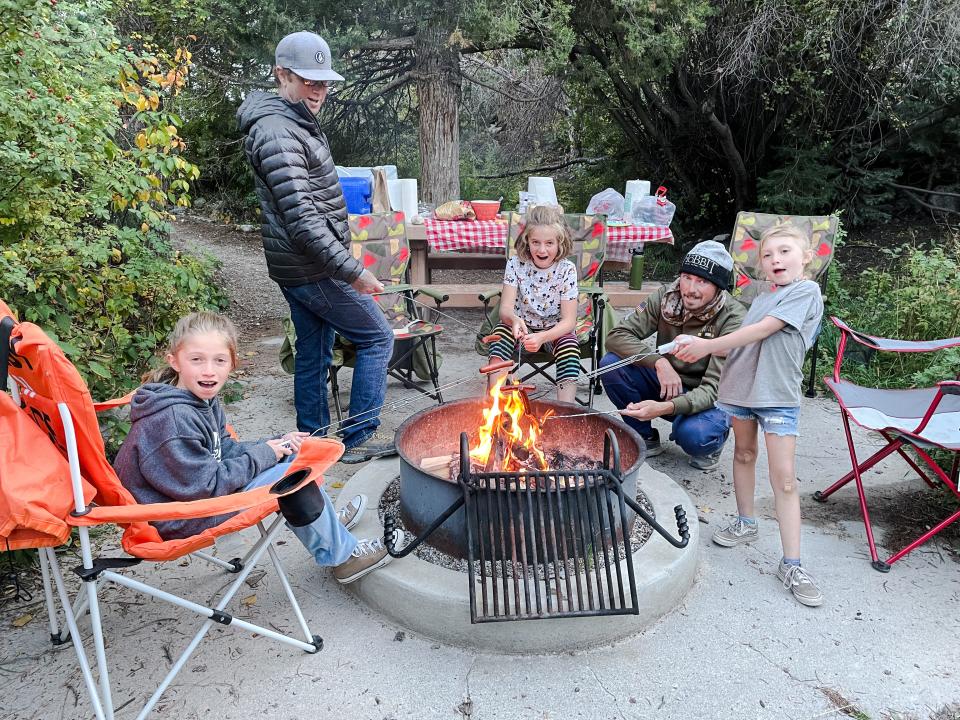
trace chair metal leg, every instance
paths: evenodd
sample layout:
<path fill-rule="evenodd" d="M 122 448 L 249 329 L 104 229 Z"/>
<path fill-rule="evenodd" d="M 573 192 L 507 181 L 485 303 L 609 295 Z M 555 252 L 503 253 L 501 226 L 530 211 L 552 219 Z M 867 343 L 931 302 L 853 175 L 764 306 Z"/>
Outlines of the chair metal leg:
<path fill-rule="evenodd" d="M 41 572 L 43 588 L 48 617 L 51 643 L 56 646 L 62 644 L 65 640 L 61 639 L 60 629 L 57 617 L 57 612 L 54 601 L 49 566 L 46 557 L 46 552 L 42 549 L 38 549 L 38 555 Z"/>
<path fill-rule="evenodd" d="M 426 359 L 438 404 L 444 403 L 439 384 L 439 374 L 436 359 L 436 336 L 430 336 L 430 350 L 426 354 Z"/>
<path fill-rule="evenodd" d="M 338 424 L 342 422 L 343 418 L 343 414 L 340 399 L 340 394 L 338 380 L 338 368 L 331 366 L 329 370 L 329 375 L 331 387 L 331 391 L 333 402 Z"/>
<path fill-rule="evenodd" d="M 888 572 L 890 568 L 888 564 L 879 561 L 871 525 L 859 463 L 857 458 L 848 417 L 843 413 L 842 418 L 855 479 L 858 495 L 872 561 L 872 566 L 879 571 Z"/>
<path fill-rule="evenodd" d="M 108 697 L 101 701 L 100 692 L 92 675 L 91 670 L 75 619 L 70 610 L 71 605 L 53 548 L 44 548 L 41 552 L 47 553 L 50 568 L 60 601 L 65 610 L 65 621 L 77 656 L 81 671 L 97 720 L 113 720 L 112 702 L 109 702 L 109 684 L 106 685 Z M 83 583 L 88 586 L 93 586 L 93 592 L 96 593 L 96 582 Z M 104 709 L 104 704 L 110 708 L 108 716 Z M 101 646 L 97 649 L 102 649 L 102 634 L 100 638 Z M 101 674 L 101 683 L 106 676 Z M 102 667 L 101 673 L 105 671 Z"/>
<path fill-rule="evenodd" d="M 811 359 L 810 372 L 808 378 L 807 388 L 805 393 L 806 397 L 812 398 L 816 396 L 815 387 L 817 362 L 818 358 L 818 346 L 820 337 L 818 334 L 811 351 Z"/>

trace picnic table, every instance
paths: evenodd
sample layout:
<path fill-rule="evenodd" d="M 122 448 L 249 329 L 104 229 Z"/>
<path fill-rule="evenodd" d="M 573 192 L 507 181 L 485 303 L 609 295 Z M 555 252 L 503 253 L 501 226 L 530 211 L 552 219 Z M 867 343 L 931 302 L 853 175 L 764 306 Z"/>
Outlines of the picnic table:
<path fill-rule="evenodd" d="M 507 219 L 462 221 L 449 221 L 427 218 L 422 225 L 407 224 L 406 229 L 411 251 L 411 282 L 415 285 L 431 284 L 431 269 L 456 267 L 466 269 L 498 268 L 503 266 L 508 229 Z M 674 238 L 669 228 L 651 225 L 614 225 L 607 225 L 607 240 L 605 262 L 628 263 L 633 248 L 646 243 L 660 243 L 673 244 Z"/>

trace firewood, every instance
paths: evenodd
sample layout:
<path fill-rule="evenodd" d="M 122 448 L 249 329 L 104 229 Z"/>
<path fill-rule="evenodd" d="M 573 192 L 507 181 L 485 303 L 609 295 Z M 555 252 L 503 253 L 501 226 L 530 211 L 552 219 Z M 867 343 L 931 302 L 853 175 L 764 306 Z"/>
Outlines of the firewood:
<path fill-rule="evenodd" d="M 448 468 L 452 459 L 452 454 L 447 454 L 445 455 L 423 458 L 420 463 L 420 468 L 425 471 L 430 472 L 440 470 L 444 470 Z"/>

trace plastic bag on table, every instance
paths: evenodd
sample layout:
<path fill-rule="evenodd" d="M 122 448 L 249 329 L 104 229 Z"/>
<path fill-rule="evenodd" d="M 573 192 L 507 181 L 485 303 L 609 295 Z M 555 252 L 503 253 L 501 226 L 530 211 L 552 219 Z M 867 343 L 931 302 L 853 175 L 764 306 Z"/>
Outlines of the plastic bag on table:
<path fill-rule="evenodd" d="M 672 221 L 676 208 L 675 204 L 669 201 L 666 196 L 667 188 L 660 185 L 655 195 L 642 197 L 634 207 L 632 219 L 634 223 L 644 223 L 664 227 L 668 227 Z"/>
<path fill-rule="evenodd" d="M 461 201 L 450 201 L 437 207 L 434 211 L 434 215 L 437 219 L 444 220 L 472 220 L 476 218 L 475 212 L 469 204 Z"/>
<path fill-rule="evenodd" d="M 619 192 L 612 188 L 606 188 L 606 189 L 594 195 L 591 199 L 586 210 L 586 214 L 603 214 L 607 216 L 608 220 L 618 220 L 623 219 L 625 199 Z"/>

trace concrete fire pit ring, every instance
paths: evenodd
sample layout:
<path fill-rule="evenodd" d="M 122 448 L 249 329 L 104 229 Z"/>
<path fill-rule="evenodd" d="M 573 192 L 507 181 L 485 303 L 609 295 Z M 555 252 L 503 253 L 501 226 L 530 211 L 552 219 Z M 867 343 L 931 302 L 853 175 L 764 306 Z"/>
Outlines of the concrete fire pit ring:
<path fill-rule="evenodd" d="M 370 607 L 404 628 L 445 644 L 496 652 L 519 654 L 556 653 L 607 645 L 640 632 L 678 606 L 692 585 L 696 574 L 699 534 L 696 508 L 687 493 L 667 476 L 644 464 L 639 471 L 638 484 L 652 504 L 658 520 L 675 532 L 673 506 L 681 504 L 690 519 L 690 543 L 683 549 L 674 548 L 655 532 L 633 557 L 640 613 L 633 615 L 471 624 L 466 574 L 444 568 L 420 559 L 413 554 L 393 562 L 346 587 Z M 382 534 L 376 510 L 387 487 L 399 474 L 399 459 L 389 458 L 373 461 L 352 477 L 341 490 L 340 505 L 359 492 L 366 494 L 370 501 L 369 509 L 353 532 L 356 537 L 373 537 Z"/>

